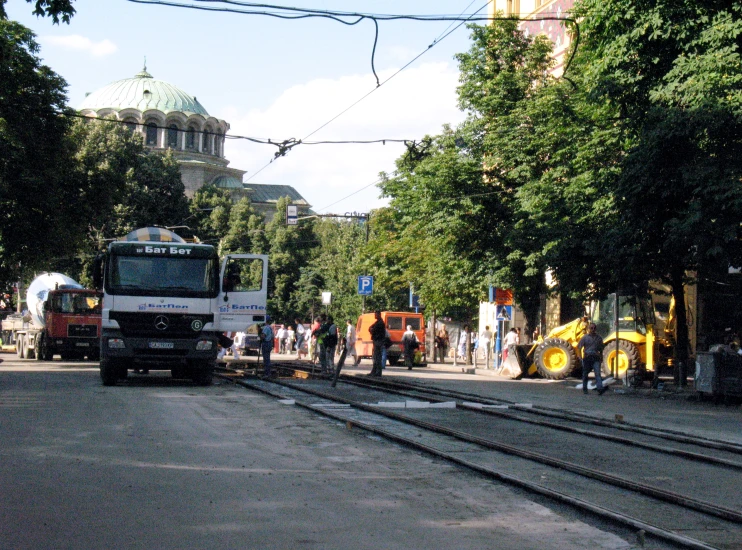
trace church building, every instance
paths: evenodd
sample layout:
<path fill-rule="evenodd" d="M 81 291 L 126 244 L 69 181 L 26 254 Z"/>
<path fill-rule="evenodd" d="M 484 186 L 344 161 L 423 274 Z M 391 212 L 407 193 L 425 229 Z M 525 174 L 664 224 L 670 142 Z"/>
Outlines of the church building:
<path fill-rule="evenodd" d="M 249 196 L 254 207 L 270 221 L 275 212 L 275 204 L 280 197 L 289 196 L 294 204 L 306 211 L 310 205 L 292 186 L 280 185 L 243 184 L 243 177 L 246 171 L 231 167 L 224 151 L 225 137 L 230 127 L 227 122 L 211 116 L 196 98 L 173 85 L 154 78 L 145 68 L 133 77 L 116 81 L 88 94 L 77 110 L 83 115 L 94 117 L 113 117 L 127 125 L 132 131 L 141 133 L 145 146 L 157 151 L 171 150 L 179 164 L 186 195 L 191 198 L 198 189 L 209 183 L 228 191 L 235 202 L 245 196 Z"/>

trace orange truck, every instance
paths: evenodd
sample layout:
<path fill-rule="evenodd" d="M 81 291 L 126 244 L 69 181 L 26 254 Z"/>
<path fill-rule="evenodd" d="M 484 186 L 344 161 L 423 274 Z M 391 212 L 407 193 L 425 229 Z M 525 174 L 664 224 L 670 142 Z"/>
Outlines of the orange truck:
<path fill-rule="evenodd" d="M 422 314 L 411 312 L 400 312 L 382 311 L 381 315 L 391 338 L 392 344 L 387 350 L 387 358 L 390 365 L 395 366 L 403 360 L 402 338 L 407 326 L 411 326 L 416 335 L 420 345 L 415 355 L 415 365 L 420 366 L 426 366 L 426 340 L 424 319 Z M 369 327 L 376 321 L 374 312 L 360 315 L 356 325 L 356 341 L 355 348 L 359 358 L 372 358 L 373 346 L 370 334 Z"/>

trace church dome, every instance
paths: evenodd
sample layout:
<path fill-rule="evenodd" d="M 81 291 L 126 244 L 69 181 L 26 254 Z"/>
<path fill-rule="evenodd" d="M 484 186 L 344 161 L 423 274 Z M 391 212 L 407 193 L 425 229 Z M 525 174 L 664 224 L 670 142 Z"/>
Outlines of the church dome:
<path fill-rule="evenodd" d="M 242 181 L 232 176 L 219 176 L 212 181 L 213 185 L 219 188 L 226 189 L 240 189 L 240 190 L 244 188 Z"/>
<path fill-rule="evenodd" d="M 112 83 L 88 95 L 77 110 L 82 111 L 87 109 L 97 111 L 101 109 L 112 109 L 118 111 L 131 108 L 144 112 L 150 110 L 157 110 L 163 113 L 178 112 L 188 114 L 196 114 L 209 117 L 208 113 L 195 97 L 166 82 L 154 79 L 145 69 L 136 74 L 133 78 L 123 79 Z"/>

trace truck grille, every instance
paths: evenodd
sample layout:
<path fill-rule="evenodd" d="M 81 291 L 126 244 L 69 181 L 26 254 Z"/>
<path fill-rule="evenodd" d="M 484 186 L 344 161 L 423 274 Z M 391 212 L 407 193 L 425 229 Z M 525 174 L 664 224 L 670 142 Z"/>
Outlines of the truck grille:
<path fill-rule="evenodd" d="M 98 337 L 98 329 L 97 325 L 89 325 L 70 324 L 68 327 L 68 337 L 81 338 L 93 338 Z"/>
<path fill-rule="evenodd" d="M 182 314 L 151 312 L 110 312 L 110 319 L 117 321 L 124 337 L 139 336 L 155 336 L 167 338 L 182 337 L 193 337 L 200 334 L 202 327 L 213 321 L 213 314 Z"/>

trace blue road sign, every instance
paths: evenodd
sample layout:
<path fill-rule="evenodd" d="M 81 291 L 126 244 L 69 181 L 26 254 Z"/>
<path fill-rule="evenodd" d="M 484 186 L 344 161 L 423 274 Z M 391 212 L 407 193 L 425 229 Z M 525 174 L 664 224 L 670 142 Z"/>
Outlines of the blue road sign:
<path fill-rule="evenodd" d="M 373 276 L 358 276 L 358 295 L 366 295 L 370 296 L 373 292 Z"/>
<path fill-rule="evenodd" d="M 512 306 L 497 306 L 497 314 L 496 319 L 499 321 L 508 321 L 512 320 Z"/>

